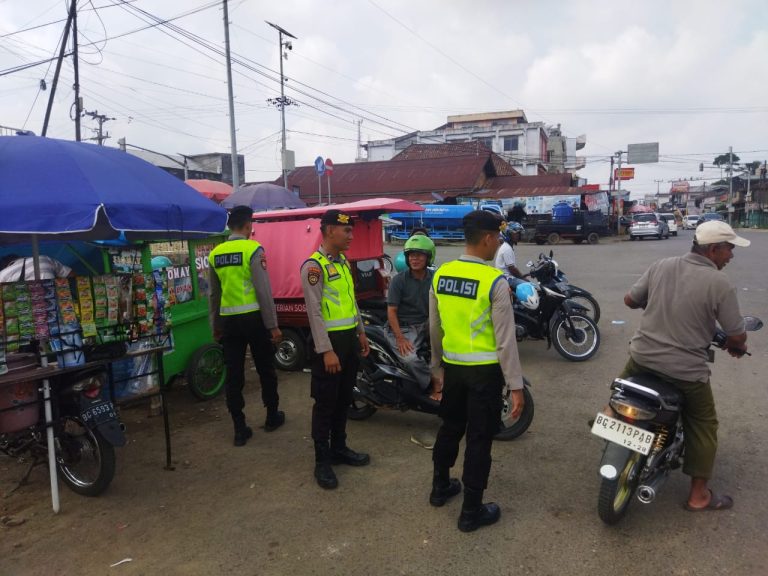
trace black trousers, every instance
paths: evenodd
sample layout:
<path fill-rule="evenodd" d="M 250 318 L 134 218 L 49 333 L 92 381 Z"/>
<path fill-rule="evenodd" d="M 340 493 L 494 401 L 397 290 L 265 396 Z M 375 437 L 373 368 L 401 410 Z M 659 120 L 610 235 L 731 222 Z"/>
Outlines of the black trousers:
<path fill-rule="evenodd" d="M 269 331 L 265 327 L 259 311 L 222 317 L 223 325 L 223 336 L 221 340 L 227 372 L 225 385 L 227 406 L 232 416 L 236 431 L 242 429 L 245 425 L 243 389 L 245 380 L 244 368 L 246 348 L 249 347 L 255 366 L 260 378 L 264 406 L 268 409 L 277 409 L 279 402 L 276 371 L 274 365 L 274 349 Z"/>
<path fill-rule="evenodd" d="M 473 366 L 445 364 L 443 396 L 439 413 L 443 422 L 438 432 L 433 452 L 433 461 L 436 467 L 447 469 L 453 467 L 457 458 L 461 439 L 466 433 L 466 445 L 462 480 L 465 486 L 477 490 L 486 489 L 491 465 L 491 449 L 493 438 L 498 431 L 501 423 L 502 393 L 504 382 L 503 374 L 498 364 Z"/>
<path fill-rule="evenodd" d="M 328 332 L 334 353 L 338 356 L 341 366 L 341 371 L 335 374 L 326 373 L 322 354 L 313 354 L 311 365 L 311 396 L 315 401 L 312 412 L 312 437 L 315 442 L 328 442 L 330 438 L 332 444 L 343 444 L 346 438 L 347 411 L 352 401 L 353 391 L 359 365 L 359 341 L 356 329 Z"/>

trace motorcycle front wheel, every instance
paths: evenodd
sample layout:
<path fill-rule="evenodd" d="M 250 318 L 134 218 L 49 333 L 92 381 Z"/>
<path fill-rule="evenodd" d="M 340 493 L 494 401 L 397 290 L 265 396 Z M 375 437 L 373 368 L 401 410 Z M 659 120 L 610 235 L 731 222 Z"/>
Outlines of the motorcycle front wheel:
<path fill-rule="evenodd" d="M 511 396 L 511 391 L 505 388 L 501 416 L 501 426 L 499 431 L 494 438 L 495 440 L 506 441 L 512 440 L 522 435 L 529 427 L 532 422 L 534 415 L 534 402 L 527 383 L 524 378 L 525 385 L 523 389 L 524 401 L 524 406 L 520 416 L 515 421 L 511 417 L 512 405 L 510 400 Z"/>
<path fill-rule="evenodd" d="M 110 484 L 115 474 L 115 454 L 114 447 L 96 430 L 92 430 L 85 426 L 78 417 L 69 416 L 64 418 L 62 431 L 57 440 L 57 466 L 64 481 L 70 489 L 79 494 L 86 496 L 96 496 L 102 493 Z"/>
<path fill-rule="evenodd" d="M 637 488 L 640 474 L 645 456 L 632 450 L 621 472 L 616 479 L 610 480 L 602 477 L 598 501 L 598 514 L 602 521 L 609 525 L 617 524 L 625 515 Z"/>
<path fill-rule="evenodd" d="M 554 347 L 564 358 L 576 362 L 586 361 L 596 353 L 600 344 L 600 335 L 597 326 L 589 317 L 574 314 L 569 317 L 562 316 L 553 323 L 551 336 Z"/>

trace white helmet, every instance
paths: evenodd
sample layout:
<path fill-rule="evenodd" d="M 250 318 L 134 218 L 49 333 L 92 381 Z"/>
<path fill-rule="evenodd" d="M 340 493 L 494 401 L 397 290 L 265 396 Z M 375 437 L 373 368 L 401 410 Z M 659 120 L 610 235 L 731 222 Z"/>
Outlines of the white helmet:
<path fill-rule="evenodd" d="M 532 310 L 536 310 L 539 305 L 539 295 L 534 285 L 529 282 L 521 282 L 515 289 L 515 295 L 518 301 L 526 308 Z"/>

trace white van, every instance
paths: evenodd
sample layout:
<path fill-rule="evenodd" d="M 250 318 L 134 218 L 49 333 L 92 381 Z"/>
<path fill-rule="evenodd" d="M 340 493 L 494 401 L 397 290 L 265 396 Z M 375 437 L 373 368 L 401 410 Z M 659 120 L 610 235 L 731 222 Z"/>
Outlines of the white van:
<path fill-rule="evenodd" d="M 665 221 L 667 222 L 669 229 L 669 233 L 673 236 L 678 236 L 678 226 L 674 214 L 670 213 L 661 213 L 659 216 Z"/>

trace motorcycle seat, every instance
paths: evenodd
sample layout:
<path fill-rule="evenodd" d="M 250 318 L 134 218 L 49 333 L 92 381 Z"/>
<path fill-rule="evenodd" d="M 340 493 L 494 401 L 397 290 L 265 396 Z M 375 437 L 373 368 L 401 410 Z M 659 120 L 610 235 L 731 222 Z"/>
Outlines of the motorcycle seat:
<path fill-rule="evenodd" d="M 681 392 L 673 385 L 652 374 L 640 374 L 624 379 L 655 391 L 663 402 L 668 405 L 677 406 L 682 405 L 684 398 Z"/>

